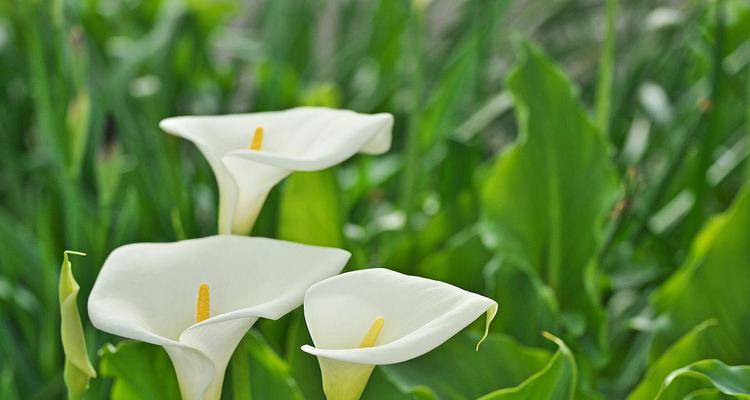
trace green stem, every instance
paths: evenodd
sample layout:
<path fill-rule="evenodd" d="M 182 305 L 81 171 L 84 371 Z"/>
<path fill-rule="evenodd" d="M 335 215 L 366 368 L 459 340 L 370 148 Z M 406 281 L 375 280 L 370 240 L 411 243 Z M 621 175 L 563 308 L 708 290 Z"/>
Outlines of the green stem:
<path fill-rule="evenodd" d="M 608 0 L 606 5 L 607 7 L 607 28 L 605 37 L 599 62 L 599 71 L 596 92 L 596 124 L 602 134 L 608 136 L 611 108 L 611 100 L 613 83 L 616 30 L 616 19 L 619 0 Z"/>
<path fill-rule="evenodd" d="M 59 115 L 53 106 L 50 77 L 54 75 L 47 69 L 44 45 L 38 28 L 30 24 L 23 24 L 22 34 L 28 67 L 32 98 L 35 106 L 35 117 L 38 124 L 37 128 L 42 139 L 47 142 L 46 146 L 49 150 L 56 169 L 62 170 L 65 164 L 62 144 L 59 137 L 56 133 L 58 128 L 62 125 L 58 119 Z M 27 20 L 34 20 L 38 11 L 33 5 L 22 0 L 15 3 L 19 9 L 19 14 Z"/>
<path fill-rule="evenodd" d="M 252 395 L 250 377 L 249 355 L 247 349 L 247 342 L 245 338 L 242 339 L 236 349 L 231 361 L 232 387 L 233 398 L 236 400 L 252 400 Z"/>
<path fill-rule="evenodd" d="M 418 191 L 418 187 L 420 140 L 420 131 L 423 87 L 422 74 L 423 70 L 422 63 L 423 9 L 416 5 L 412 6 L 412 19 L 410 39 L 408 44 L 411 49 L 412 59 L 411 81 L 414 104 L 408 124 L 408 130 L 405 149 L 406 156 L 399 200 L 400 206 L 405 213 L 407 230 L 411 230 L 412 215 L 415 208 L 415 195 Z"/>
<path fill-rule="evenodd" d="M 700 116 L 700 119 L 692 131 L 685 134 L 679 144 L 675 155 L 663 174 L 659 178 L 652 195 L 647 198 L 646 206 L 635 231 L 634 242 L 639 243 L 648 227 L 648 219 L 654 212 L 666 193 L 673 179 L 683 166 L 689 152 L 695 144 L 699 144 L 699 154 L 698 158 L 701 163 L 696 171 L 698 184 L 700 188 L 693 186 L 696 199 L 691 215 L 695 215 L 702 207 L 702 196 L 706 186 L 705 173 L 710 163 L 704 160 L 703 156 L 709 156 L 713 153 L 715 140 L 707 137 L 717 119 L 716 110 L 720 97 L 720 88 L 722 76 L 722 54 L 724 30 L 724 24 L 722 10 L 722 1 L 718 0 L 716 4 L 717 9 L 716 42 L 714 46 L 714 68 L 711 79 L 710 103 L 713 107 L 705 114 Z"/>
<path fill-rule="evenodd" d="M 707 113 L 707 123 L 705 129 L 701 134 L 698 149 L 698 165 L 691 183 L 695 197 L 695 202 L 693 207 L 686 219 L 688 232 L 697 231 L 702 223 L 703 212 L 706 204 L 706 195 L 710 192 L 709 184 L 706 178 L 706 172 L 713 162 L 713 156 L 717 147 L 721 144 L 725 132 L 723 108 L 721 103 L 724 95 L 723 87 L 726 78 L 723 67 L 725 35 L 724 4 L 722 0 L 717 0 L 715 4 L 715 39 L 713 47 L 713 66 L 711 78 L 710 108 Z"/>

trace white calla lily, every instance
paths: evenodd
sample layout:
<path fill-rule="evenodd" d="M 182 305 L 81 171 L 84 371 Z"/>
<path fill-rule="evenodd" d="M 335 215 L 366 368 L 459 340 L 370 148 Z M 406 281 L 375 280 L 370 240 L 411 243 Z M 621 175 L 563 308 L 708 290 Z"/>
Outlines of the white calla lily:
<path fill-rule="evenodd" d="M 305 319 L 315 346 L 304 345 L 302 350 L 318 357 L 321 368 L 324 390 L 329 400 L 351 400 L 359 398 L 375 365 L 399 363 L 418 357 L 437 347 L 481 316 L 487 314 L 485 336 L 498 307 L 495 301 L 442 282 L 406 275 L 385 269 L 367 269 L 338 275 L 316 284 L 307 291 L 304 301 Z"/>
<path fill-rule="evenodd" d="M 277 319 L 301 305 L 305 291 L 313 284 L 341 272 L 351 254 L 339 249 L 311 246 L 271 239 L 222 235 L 170 243 L 141 243 L 126 245 L 113 251 L 105 262 L 91 292 L 88 303 L 90 319 L 96 328 L 117 335 L 163 346 L 169 354 L 176 371 L 183 399 L 219 399 L 226 366 L 239 341 L 258 318 Z"/>
<path fill-rule="evenodd" d="M 390 147 L 393 116 L 386 113 L 369 115 L 350 111 L 316 107 L 301 107 L 283 111 L 213 116 L 185 116 L 163 119 L 159 126 L 168 133 L 182 137 L 195 143 L 211 165 L 219 187 L 219 233 L 247 234 L 251 229 L 271 188 L 294 170 L 306 171 L 326 169 L 344 161 L 357 153 L 378 154 L 386 152 Z"/>

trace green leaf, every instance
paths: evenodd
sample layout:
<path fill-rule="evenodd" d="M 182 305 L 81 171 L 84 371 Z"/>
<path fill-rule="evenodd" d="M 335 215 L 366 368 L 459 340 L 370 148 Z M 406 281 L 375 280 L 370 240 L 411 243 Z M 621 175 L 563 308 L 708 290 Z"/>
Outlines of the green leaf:
<path fill-rule="evenodd" d="M 300 347 L 305 344 L 311 344 L 313 343 L 306 326 L 303 313 L 298 309 L 292 316 L 292 320 L 290 324 L 287 346 L 288 360 L 290 368 L 290 374 L 297 383 L 301 391 L 303 392 L 306 399 L 323 399 L 325 396 L 322 387 L 322 380 L 318 362 L 316 357 L 301 351 Z"/>
<path fill-rule="evenodd" d="M 606 33 L 599 60 L 596 93 L 596 123 L 601 132 L 606 136 L 608 132 L 611 115 L 611 108 L 614 71 L 615 48 L 616 36 L 617 11 L 619 0 L 607 0 L 606 5 Z"/>
<path fill-rule="evenodd" d="M 343 221 L 342 206 L 334 169 L 308 172 L 295 172 L 288 178 L 281 197 L 280 206 L 279 238 L 286 240 L 313 245 L 337 247 L 343 247 L 344 240 L 342 231 Z"/>
<path fill-rule="evenodd" d="M 404 391 L 396 385 L 384 374 L 380 368 L 375 368 L 370 377 L 360 400 L 377 400 L 381 399 L 398 400 L 413 400 L 417 399 L 424 400 L 432 400 L 437 398 L 429 388 L 423 387 L 414 388 L 410 391 Z"/>
<path fill-rule="evenodd" d="M 539 332 L 550 331 L 557 329 L 560 325 L 557 301 L 552 291 L 543 283 L 538 275 L 522 267 L 524 261 L 518 262 L 513 259 L 514 255 L 510 252 L 504 253 L 500 252 L 485 266 L 491 278 L 487 280 L 487 292 L 490 297 L 500 299 L 502 317 L 493 323 L 495 329 L 533 345 L 541 345 L 543 341 Z"/>
<path fill-rule="evenodd" d="M 712 359 L 698 361 L 687 366 L 674 371 L 665 379 L 663 387 L 656 398 L 657 400 L 680 399 L 684 398 L 684 393 L 679 393 L 671 389 L 677 380 L 684 380 L 688 378 L 698 381 L 704 385 L 708 385 L 707 389 L 716 389 L 721 393 L 741 399 L 750 399 L 750 366 L 746 365 L 740 366 L 728 366 L 719 360 Z"/>
<path fill-rule="evenodd" d="M 247 353 L 248 339 L 246 336 L 239 343 L 230 361 L 229 371 L 231 374 L 231 382 L 232 396 L 234 400 L 252 400 L 252 391 L 250 383 L 250 375 L 249 358 Z"/>
<path fill-rule="evenodd" d="M 457 118 L 461 105 L 470 102 L 477 79 L 477 63 L 479 34 L 475 32 L 470 32 L 453 54 L 452 59 L 447 61 L 445 69 L 439 74 L 440 79 L 436 84 L 429 96 L 429 102 L 425 106 L 419 125 L 420 147 L 423 151 L 428 149 L 437 142 L 441 135 L 446 135 L 452 132 L 458 123 Z"/>
<path fill-rule="evenodd" d="M 546 350 L 528 347 L 519 344 L 513 339 L 507 336 L 498 334 L 490 334 L 477 351 L 474 350 L 479 337 L 472 334 L 459 334 L 436 349 L 416 359 L 403 363 L 377 367 L 404 393 L 424 392 L 423 386 L 429 388 L 441 399 L 472 399 L 497 389 L 517 385 L 544 367 L 551 357 Z"/>
<path fill-rule="evenodd" d="M 529 399 L 568 400 L 573 399 L 576 390 L 577 368 L 573 355 L 562 340 L 550 334 L 545 333 L 545 337 L 555 343 L 560 348 L 545 367 L 518 386 L 513 388 L 501 389 L 480 398 L 480 400 L 516 400 Z"/>
<path fill-rule="evenodd" d="M 701 359 L 707 356 L 705 349 L 707 341 L 707 333 L 716 328 L 717 320 L 708 320 L 698 325 L 673 345 L 658 359 L 650 364 L 644 379 L 628 397 L 629 400 L 653 400 L 658 393 L 665 378 L 674 370 L 684 365 Z"/>
<path fill-rule="evenodd" d="M 446 247 L 427 255 L 417 266 L 418 275 L 427 278 L 443 281 L 473 292 L 481 292 L 484 288 L 482 271 L 491 255 L 482 242 L 474 227 L 458 233 L 448 240 Z"/>
<path fill-rule="evenodd" d="M 83 329 L 76 301 L 80 288 L 72 273 L 72 266 L 69 260 L 69 254 L 84 256 L 84 253 L 72 251 L 65 251 L 60 275 L 59 288 L 59 297 L 61 317 L 61 334 L 63 349 L 65 354 L 64 375 L 64 380 L 68 390 L 68 399 L 81 399 L 88 388 L 90 379 L 96 377 L 96 372 L 89 361 Z"/>
<path fill-rule="evenodd" d="M 171 361 L 166 353 L 161 347 L 144 343 L 131 341 L 123 341 L 116 346 L 109 344 L 105 345 L 100 351 L 101 358 L 100 367 L 101 375 L 113 378 L 113 383 L 109 399 L 116 400 L 180 400 L 180 393 L 175 373 Z"/>
<path fill-rule="evenodd" d="M 304 396 L 295 382 L 290 376 L 290 368 L 286 361 L 276 354 L 259 332 L 252 329 L 245 338 L 245 348 L 250 358 L 249 368 L 250 374 L 249 379 L 252 392 L 252 399 L 280 399 L 303 400 Z"/>
<path fill-rule="evenodd" d="M 691 392 L 682 399 L 685 400 L 723 400 L 727 398 L 722 393 L 715 389 L 708 389 L 699 389 Z"/>
<path fill-rule="evenodd" d="M 709 220 L 692 244 L 691 252 L 686 262 L 653 296 L 654 308 L 665 317 L 667 323 L 656 332 L 651 355 L 657 355 L 684 333 L 702 321 L 714 318 L 718 320 L 718 324 L 709 337 L 703 348 L 707 357 L 718 358 L 733 364 L 750 363 L 750 338 L 748 334 L 750 304 L 747 300 L 750 285 L 750 199 L 750 184 L 741 191 L 728 211 Z"/>
<path fill-rule="evenodd" d="M 83 88 L 76 96 L 72 98 L 68 106 L 66 118 L 67 140 L 69 157 L 67 161 L 67 168 L 70 176 L 76 176 L 79 174 L 84 153 L 88 138 L 91 109 L 91 99 L 88 91 Z"/>
<path fill-rule="evenodd" d="M 483 220 L 487 228 L 486 241 L 494 247 L 498 255 L 511 255 L 502 259 L 498 269 L 517 268 L 527 271 L 538 281 L 549 287 L 572 334 L 577 335 L 585 333 L 586 347 L 601 350 L 604 346 L 604 317 L 595 288 L 596 256 L 602 243 L 603 223 L 618 190 L 618 180 L 609 157 L 609 144 L 595 127 L 578 100 L 571 82 L 540 50 L 528 43 L 522 43 L 517 64 L 506 81 L 514 100 L 519 132 L 518 141 L 498 157 L 483 188 Z M 499 328 L 529 324 L 540 324 L 541 315 L 526 314 L 512 320 L 505 318 Z M 504 298 L 505 309 L 522 308 L 528 299 L 522 296 L 518 298 Z M 513 290 L 508 284 L 497 279 L 497 293 Z"/>

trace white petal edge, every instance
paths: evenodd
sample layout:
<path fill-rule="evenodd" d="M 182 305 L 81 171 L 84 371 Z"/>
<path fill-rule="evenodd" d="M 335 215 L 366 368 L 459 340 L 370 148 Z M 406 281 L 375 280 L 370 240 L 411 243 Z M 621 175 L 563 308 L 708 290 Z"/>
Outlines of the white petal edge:
<path fill-rule="evenodd" d="M 393 117 L 390 113 L 368 114 L 358 113 L 354 111 L 321 107 L 299 107 L 281 111 L 207 116 L 180 116 L 163 119 L 159 125 L 166 132 L 202 145 L 218 157 L 233 151 L 248 148 L 255 127 L 263 127 L 265 132 L 262 151 L 247 151 L 250 156 L 269 153 L 277 155 L 282 158 L 309 160 L 324 158 L 331 153 L 348 152 L 347 158 L 358 152 L 369 154 L 382 154 L 390 148 Z M 257 161 L 261 161 L 265 157 L 261 156 Z"/>
<path fill-rule="evenodd" d="M 318 315 L 310 306 L 316 297 L 323 296 L 330 290 L 350 290 L 353 298 L 381 284 L 388 286 L 394 285 L 403 287 L 389 289 L 413 291 L 415 285 L 430 292 L 434 290 L 434 295 L 441 298 L 443 294 L 450 293 L 461 298 L 448 311 L 421 323 L 419 327 L 386 343 L 367 348 L 360 348 L 353 346 L 346 348 L 324 348 L 305 345 L 301 349 L 310 354 L 334 360 L 359 364 L 382 365 L 403 362 L 420 356 L 437 347 L 481 316 L 486 313 L 487 319 L 483 340 L 486 336 L 490 323 L 497 312 L 498 307 L 495 301 L 442 282 L 402 274 L 386 269 L 368 269 L 346 273 L 330 278 L 315 285 L 308 290 L 305 297 L 305 317 L 316 345 L 323 341 L 311 326 Z M 389 321 L 388 310 L 375 306 L 361 312 L 372 322 L 372 316 L 385 314 L 385 322 L 381 337 L 386 335 L 390 325 L 402 323 L 396 317 Z M 341 304 L 352 304 L 352 300 L 334 294 L 334 299 Z M 392 293 L 383 293 L 381 300 L 387 303 L 392 297 Z M 367 327 L 360 323 L 356 331 L 365 334 Z M 342 318 L 360 319 L 359 315 L 344 314 Z M 412 308 L 415 304 L 400 304 L 401 310 Z M 341 321 L 335 328 L 345 330 L 345 321 Z M 400 310 L 390 310 L 397 314 Z M 390 307 L 399 307 L 393 303 Z"/>
<path fill-rule="evenodd" d="M 242 148 L 228 152 L 225 157 L 237 157 L 264 164 L 290 170 L 312 171 L 325 169 L 340 163 L 360 152 L 368 154 L 381 154 L 387 151 L 390 147 L 393 118 L 391 114 L 384 113 L 371 115 L 361 114 L 346 110 L 335 110 L 323 109 L 327 113 L 334 113 L 330 118 L 338 121 L 328 128 L 322 128 L 316 133 L 318 138 L 303 151 L 293 152 L 256 151 Z M 321 109 L 312 109 L 319 113 Z"/>

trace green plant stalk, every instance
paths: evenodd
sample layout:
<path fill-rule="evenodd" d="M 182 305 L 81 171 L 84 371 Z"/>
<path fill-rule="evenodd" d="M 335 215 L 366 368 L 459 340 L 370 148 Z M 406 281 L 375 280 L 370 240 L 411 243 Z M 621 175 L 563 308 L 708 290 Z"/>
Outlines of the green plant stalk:
<path fill-rule="evenodd" d="M 66 148 L 61 145 L 59 138 L 55 133 L 55 126 L 61 126 L 55 117 L 57 114 L 54 109 L 50 91 L 51 85 L 50 79 L 52 75 L 45 64 L 45 58 L 43 44 L 39 30 L 31 24 L 23 24 L 24 29 L 22 33 L 30 77 L 31 92 L 35 107 L 35 115 L 38 125 L 38 129 L 43 140 L 47 141 L 46 146 L 49 150 L 56 169 L 64 169 L 64 154 L 60 153 Z M 16 1 L 20 16 L 29 21 L 36 19 L 36 14 L 32 2 Z"/>
<path fill-rule="evenodd" d="M 236 349 L 231 361 L 232 387 L 233 398 L 236 400 L 252 400 L 252 395 L 250 377 L 250 368 L 248 359 L 247 342 L 245 338 L 242 339 Z"/>
<path fill-rule="evenodd" d="M 39 335 L 39 348 L 37 356 L 42 374 L 46 379 L 61 372 L 59 362 L 62 355 L 58 333 L 59 321 L 56 316 L 52 318 L 41 318 L 41 329 Z M 52 265 L 57 262 L 53 254 L 56 250 L 55 237 L 48 221 L 54 219 L 51 204 L 58 199 L 50 195 L 50 200 L 40 201 L 34 221 L 34 230 L 38 243 L 37 247 L 41 265 Z M 39 278 L 40 282 L 38 295 L 43 308 L 43 312 L 49 315 L 56 315 L 59 307 L 59 301 L 57 295 L 58 281 L 56 276 L 42 269 Z"/>
<path fill-rule="evenodd" d="M 598 128 L 605 136 L 609 136 L 609 128 L 611 109 L 611 100 L 613 84 L 616 31 L 618 0 L 608 0 L 606 6 L 607 15 L 606 16 L 607 26 L 606 33 L 599 62 L 599 70 L 596 91 L 596 101 L 595 105 L 596 109 L 595 121 Z"/>
<path fill-rule="evenodd" d="M 713 151 L 713 146 L 709 151 L 705 145 L 705 136 L 713 123 L 709 120 L 716 118 L 710 110 L 708 116 L 702 115 L 699 121 L 691 132 L 686 132 L 678 146 L 676 153 L 663 173 L 658 180 L 652 195 L 647 198 L 646 205 L 634 232 L 633 243 L 639 243 L 648 228 L 648 220 L 660 203 L 674 177 L 680 169 L 691 148 L 696 144 L 701 144 L 700 153 L 710 157 Z M 714 49 L 714 72 L 711 77 L 711 84 L 710 103 L 714 106 L 718 104 L 720 80 L 723 74 L 721 70 L 721 52 L 724 27 L 722 13 L 717 11 L 717 24 L 716 28 L 717 42 Z M 702 188 L 706 189 L 705 171 L 711 163 L 707 163 L 705 168 L 700 168 L 699 180 L 703 182 Z M 697 195 L 693 211 L 702 209 L 702 199 Z M 716 4 L 718 10 L 722 9 L 720 0 Z"/>
<path fill-rule="evenodd" d="M 636 242 L 647 233 L 647 220 L 666 192 L 670 183 L 679 170 L 687 154 L 691 148 L 692 142 L 701 130 L 705 119 L 700 114 L 695 117 L 691 116 L 690 122 L 684 124 L 685 128 L 672 133 L 678 140 L 674 154 L 670 155 L 667 167 L 654 178 L 653 189 L 644 194 L 644 207 L 638 210 L 628 207 L 613 222 L 606 236 L 605 243 L 600 252 L 601 255 L 609 253 L 609 251 L 619 238 L 625 237 Z M 655 62 L 653 66 L 646 68 L 629 78 L 623 77 L 625 81 L 639 82 L 647 76 L 667 66 L 671 57 L 663 57 Z M 686 26 L 698 25 L 699 17 L 706 11 L 701 8 L 701 12 L 695 11 L 691 12 L 685 21 Z M 631 97 L 637 88 L 636 83 L 631 83 L 624 90 L 623 98 Z M 626 188 L 628 194 L 624 199 L 630 199 L 637 195 L 639 189 L 635 184 Z M 674 54 L 676 50 L 676 45 L 668 45 L 659 50 L 664 54 Z M 670 36 L 672 41 L 677 41 L 676 37 Z M 687 36 L 687 33 L 681 34 Z"/>
<path fill-rule="evenodd" d="M 420 172 L 419 164 L 420 142 L 420 131 L 424 84 L 422 76 L 423 70 L 423 63 L 421 51 L 424 32 L 424 12 L 423 8 L 413 3 L 412 8 L 412 17 L 411 30 L 408 43 L 412 54 L 411 66 L 413 107 L 408 123 L 408 131 L 406 139 L 405 152 L 406 157 L 400 191 L 399 205 L 406 215 L 406 230 L 412 230 L 412 215 L 415 209 L 415 195 L 418 191 L 418 176 Z"/>
<path fill-rule="evenodd" d="M 24 34 L 27 62 L 30 66 L 32 93 L 36 108 L 35 114 L 38 124 L 39 133 L 52 158 L 54 174 L 63 209 L 64 228 L 70 242 L 74 245 L 80 240 L 78 208 L 80 204 L 80 196 L 73 188 L 77 187 L 77 180 L 70 178 L 68 172 L 66 150 L 68 146 L 57 132 L 63 130 L 65 126 L 61 117 L 65 112 L 65 105 L 55 101 L 52 97 L 52 82 L 50 77 L 57 74 L 50 71 L 46 64 L 44 43 L 37 28 L 30 25 L 25 25 Z M 19 5 L 20 14 L 28 19 L 35 15 L 34 4 Z M 51 33 L 58 34 L 60 30 L 56 29 Z"/>
<path fill-rule="evenodd" d="M 710 103 L 710 108 L 706 116 L 706 124 L 698 142 L 698 165 L 691 182 L 695 199 L 694 206 L 687 216 L 684 225 L 691 233 L 697 232 L 701 225 L 707 196 L 710 190 L 710 186 L 706 178 L 706 173 L 713 162 L 713 156 L 717 147 L 721 144 L 724 114 L 723 104 L 721 102 L 726 92 L 723 87 L 727 78 L 723 68 L 723 54 L 726 32 L 724 1 L 717 0 L 715 4 L 715 43 L 713 44 Z"/>
<path fill-rule="evenodd" d="M 65 170 L 65 157 L 59 136 L 55 132 L 55 127 L 60 125 L 57 112 L 53 106 L 51 86 L 51 74 L 47 67 L 45 54 L 44 43 L 36 26 L 29 24 L 23 24 L 21 33 L 24 44 L 26 60 L 29 70 L 30 89 L 35 108 L 36 127 L 40 138 L 46 148 L 51 159 L 53 174 L 53 180 L 58 182 L 64 178 L 64 174 L 60 172 Z M 41 339 L 40 348 L 45 350 L 40 351 L 39 360 L 43 374 L 48 376 L 57 370 L 59 356 L 58 343 L 55 333 L 56 322 L 52 320 L 47 326 Z M 33 3 L 20 1 L 16 3 L 18 15 L 27 20 L 41 19 Z M 57 299 L 50 295 L 42 296 L 44 311 L 51 313 L 57 308 Z M 43 286 L 48 294 L 55 293 L 54 284 L 49 278 L 49 274 L 43 274 L 42 279 L 46 281 Z M 59 198 L 63 201 L 63 207 L 67 206 L 63 198 Z M 57 251 L 52 249 L 46 249 L 51 253 Z M 48 240 L 48 244 L 54 241 Z"/>

